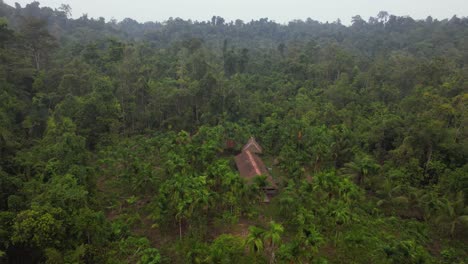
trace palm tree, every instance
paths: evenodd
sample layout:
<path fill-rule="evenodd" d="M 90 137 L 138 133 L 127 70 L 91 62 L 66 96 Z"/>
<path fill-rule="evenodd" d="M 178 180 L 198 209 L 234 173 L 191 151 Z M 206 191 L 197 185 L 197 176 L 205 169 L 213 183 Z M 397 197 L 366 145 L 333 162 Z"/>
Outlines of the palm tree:
<path fill-rule="evenodd" d="M 161 211 L 170 211 L 172 215 L 178 223 L 179 229 L 179 238 L 182 239 L 182 231 L 183 222 L 188 220 L 193 217 L 194 213 L 202 211 L 210 204 L 211 198 L 211 193 L 207 185 L 206 176 L 193 176 L 176 174 L 174 178 L 166 182 L 160 189 L 160 208 L 170 208 Z M 160 213 L 156 213 L 156 218 L 164 218 Z"/>
<path fill-rule="evenodd" d="M 284 231 L 284 229 L 282 225 L 274 222 L 275 221 L 271 221 L 270 224 L 269 229 L 264 232 L 263 237 L 264 235 L 264 241 L 268 242 L 269 248 L 268 246 L 270 253 L 270 263 L 274 263 L 275 261 L 275 250 L 281 241 L 281 236 Z"/>
<path fill-rule="evenodd" d="M 291 180 L 290 180 L 285 188 L 284 188 L 279 197 L 279 208 L 281 215 L 289 219 L 293 216 L 293 212 L 295 212 L 300 203 L 300 199 L 298 194 L 299 192 L 296 187 L 296 184 Z"/>
<path fill-rule="evenodd" d="M 422 220 L 428 221 L 434 214 L 438 206 L 439 202 L 439 198 L 437 192 L 431 189 L 421 189 L 409 186 L 406 186 L 402 191 L 405 193 L 392 199 L 392 202 L 397 205 L 399 205 L 400 213 L 408 217 L 416 218 Z"/>
<path fill-rule="evenodd" d="M 313 186 L 313 191 L 317 194 L 322 192 L 327 194 L 329 200 L 337 194 L 337 187 L 339 184 L 338 178 L 334 172 L 330 172 L 324 172 L 314 175 L 314 181 L 312 182 Z"/>
<path fill-rule="evenodd" d="M 299 250 L 304 257 L 308 260 L 312 260 L 313 254 L 318 252 L 318 247 L 324 243 L 324 239 L 313 224 L 310 224 L 306 226 L 302 226 L 299 230 L 298 234 L 296 236 L 296 241 L 298 241 Z"/>
<path fill-rule="evenodd" d="M 245 243 L 246 245 L 253 253 L 257 254 L 263 251 L 264 249 L 264 243 L 263 238 L 265 231 L 264 229 L 254 226 L 250 226 L 249 229 L 249 233 L 246 239 Z"/>
<path fill-rule="evenodd" d="M 350 204 L 362 198 L 362 193 L 360 188 L 353 183 L 350 179 L 346 178 L 344 178 L 338 183 L 337 190 L 339 198 L 340 198 L 346 203 Z"/>
<path fill-rule="evenodd" d="M 399 205 L 408 203 L 408 199 L 404 196 L 401 195 L 401 192 L 402 186 L 395 183 L 388 178 L 385 178 L 382 183 L 381 181 L 380 187 L 376 192 L 380 199 L 377 203 L 377 206 L 383 206 L 387 205 L 390 206 L 395 204 L 399 204 Z"/>
<path fill-rule="evenodd" d="M 446 197 L 439 201 L 439 215 L 436 219 L 436 223 L 448 223 L 450 227 L 450 233 L 453 238 L 457 225 L 463 225 L 468 226 L 468 206 L 465 205 L 464 196 L 463 191 L 458 192 L 453 200 Z"/>
<path fill-rule="evenodd" d="M 353 177 L 358 185 L 362 186 L 362 184 L 367 177 L 371 174 L 376 172 L 380 167 L 373 158 L 368 155 L 362 154 L 356 157 L 354 161 L 345 164 L 344 168 L 342 170 L 344 175 Z"/>
<path fill-rule="evenodd" d="M 424 220 L 427 221 L 435 214 L 439 206 L 440 202 L 440 198 L 438 192 L 432 189 L 427 189 L 429 190 L 423 190 L 419 192 L 415 192 L 420 195 L 419 196 L 417 200 L 418 206 L 421 210 L 423 215 Z"/>
<path fill-rule="evenodd" d="M 351 220 L 353 216 L 350 208 L 349 205 L 342 201 L 338 201 L 338 202 L 328 204 L 329 215 L 335 224 L 335 247 L 337 243 L 339 235 L 340 235 L 342 226 L 346 224 Z"/>

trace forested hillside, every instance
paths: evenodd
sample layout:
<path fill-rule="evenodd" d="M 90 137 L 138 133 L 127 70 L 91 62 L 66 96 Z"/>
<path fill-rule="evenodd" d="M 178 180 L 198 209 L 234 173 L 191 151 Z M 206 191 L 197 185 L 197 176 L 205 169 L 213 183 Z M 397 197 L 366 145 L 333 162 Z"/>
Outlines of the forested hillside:
<path fill-rule="evenodd" d="M 77 19 L 70 19 L 72 9 L 65 5 L 56 10 L 33 3 L 26 6 L 9 6 L 0 1 L 0 263 L 415 263 L 468 263 L 468 18 L 459 18 L 415 20 L 382 12 L 368 20 L 356 15 L 348 27 L 339 22 L 323 23 L 308 19 L 279 24 L 266 18 L 248 22 L 238 20 L 230 22 L 216 16 L 206 21 L 194 21 L 171 18 L 164 22 L 110 21 L 83 16 Z M 263 148 L 262 157 L 279 189 L 269 204 L 264 202 L 263 188 L 268 182 L 261 176 L 250 183 L 240 176 L 233 159 L 252 135 Z"/>

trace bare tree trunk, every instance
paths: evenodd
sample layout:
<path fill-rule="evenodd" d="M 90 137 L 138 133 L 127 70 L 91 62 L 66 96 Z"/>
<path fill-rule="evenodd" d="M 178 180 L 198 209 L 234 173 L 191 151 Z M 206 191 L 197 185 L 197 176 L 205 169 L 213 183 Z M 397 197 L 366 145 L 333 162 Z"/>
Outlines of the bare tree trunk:
<path fill-rule="evenodd" d="M 179 219 L 179 233 L 180 241 L 182 238 L 182 221 L 183 220 Z"/>
<path fill-rule="evenodd" d="M 38 72 L 40 69 L 40 55 L 38 51 L 33 51 L 33 55 L 36 69 Z"/>
<path fill-rule="evenodd" d="M 126 132 L 126 115 L 124 103 L 124 97 L 122 94 L 121 99 L 121 103 L 122 115 L 123 131 L 124 136 Z"/>
<path fill-rule="evenodd" d="M 274 244 L 272 241 L 271 246 L 271 251 L 270 264 L 276 263 L 275 262 L 275 255 L 274 248 Z"/>
<path fill-rule="evenodd" d="M 429 148 L 427 156 L 427 160 L 424 167 L 424 177 L 426 176 L 429 164 L 431 162 L 433 149 L 431 144 Z"/>

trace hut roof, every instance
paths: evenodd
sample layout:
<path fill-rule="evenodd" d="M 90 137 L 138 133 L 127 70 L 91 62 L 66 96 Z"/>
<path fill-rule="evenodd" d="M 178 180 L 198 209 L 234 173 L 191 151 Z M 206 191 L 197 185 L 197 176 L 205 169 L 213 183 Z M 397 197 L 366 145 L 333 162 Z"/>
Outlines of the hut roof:
<path fill-rule="evenodd" d="M 256 176 L 262 175 L 267 176 L 267 180 L 270 186 L 268 187 L 276 189 L 278 187 L 273 180 L 261 158 L 254 153 L 248 151 L 244 151 L 235 157 L 236 165 L 240 173 L 241 177 L 246 178 L 250 182 L 252 182 L 253 178 Z"/>
<path fill-rule="evenodd" d="M 257 153 L 261 154 L 262 152 L 262 148 L 256 141 L 254 137 L 251 137 L 248 141 L 247 143 L 242 149 L 243 152 L 248 150 L 249 151 L 252 153 Z"/>

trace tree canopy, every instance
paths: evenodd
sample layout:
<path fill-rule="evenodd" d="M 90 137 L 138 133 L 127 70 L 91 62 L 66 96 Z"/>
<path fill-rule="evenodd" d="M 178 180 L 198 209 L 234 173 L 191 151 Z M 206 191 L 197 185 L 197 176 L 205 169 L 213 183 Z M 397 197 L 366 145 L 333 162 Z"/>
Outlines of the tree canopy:
<path fill-rule="evenodd" d="M 396 16 L 383 11 L 368 19 L 355 15 L 349 27 L 337 22 L 323 23 L 309 19 L 280 24 L 265 18 L 249 21 L 227 21 L 217 15 L 203 22 L 170 17 L 167 21 L 140 23 L 128 17 L 121 21 L 89 18 L 86 14 L 76 19 L 71 18 L 72 7 L 64 5 L 55 10 L 37 3 L 12 7 L 0 1 L 0 263 L 367 263 L 466 263 L 468 259 L 468 17 L 416 20 L 407 16 Z M 265 204 L 265 174 L 249 181 L 239 175 L 233 158 L 252 136 L 264 148 L 261 157 L 279 190 Z"/>

